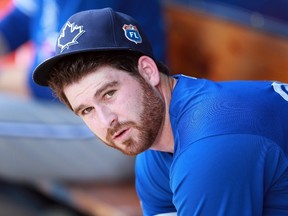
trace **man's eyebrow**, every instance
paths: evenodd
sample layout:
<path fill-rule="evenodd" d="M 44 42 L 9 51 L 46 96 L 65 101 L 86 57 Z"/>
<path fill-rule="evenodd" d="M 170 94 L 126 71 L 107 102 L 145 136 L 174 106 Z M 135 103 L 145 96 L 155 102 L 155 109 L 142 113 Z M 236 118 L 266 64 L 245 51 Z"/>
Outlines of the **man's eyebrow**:
<path fill-rule="evenodd" d="M 118 81 L 111 81 L 113 82 L 109 82 L 105 84 L 95 92 L 94 97 L 99 97 L 99 95 L 101 95 L 106 89 L 117 86 L 119 83 Z"/>
<path fill-rule="evenodd" d="M 112 81 L 114 82 L 109 82 L 105 84 L 95 92 L 94 96 L 95 98 L 102 94 L 106 89 L 117 86 L 120 83 L 116 81 Z M 84 108 L 85 107 L 87 106 L 83 104 L 82 104 L 77 107 L 73 109 L 73 112 L 77 115 L 79 115 L 80 110 Z"/>

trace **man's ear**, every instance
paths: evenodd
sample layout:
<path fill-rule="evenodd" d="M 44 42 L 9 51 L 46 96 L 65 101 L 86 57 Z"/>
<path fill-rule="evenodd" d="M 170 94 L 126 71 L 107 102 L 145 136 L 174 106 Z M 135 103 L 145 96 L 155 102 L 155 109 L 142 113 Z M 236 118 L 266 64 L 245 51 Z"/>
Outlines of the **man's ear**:
<path fill-rule="evenodd" d="M 153 86 L 157 86 L 159 84 L 160 80 L 160 75 L 156 64 L 155 61 L 151 58 L 147 56 L 141 56 L 138 61 L 138 69 L 141 76 L 149 83 Z"/>

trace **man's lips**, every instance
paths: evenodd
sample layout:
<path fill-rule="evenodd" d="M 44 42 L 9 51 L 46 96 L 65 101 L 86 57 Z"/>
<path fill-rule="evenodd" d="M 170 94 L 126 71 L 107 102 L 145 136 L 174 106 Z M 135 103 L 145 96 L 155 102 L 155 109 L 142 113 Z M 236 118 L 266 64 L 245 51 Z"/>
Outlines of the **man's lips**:
<path fill-rule="evenodd" d="M 126 133 L 131 129 L 129 128 L 124 128 L 126 129 L 122 129 L 114 133 L 112 137 L 113 140 L 117 140 L 120 139 L 126 135 L 124 134 L 128 134 Z"/>

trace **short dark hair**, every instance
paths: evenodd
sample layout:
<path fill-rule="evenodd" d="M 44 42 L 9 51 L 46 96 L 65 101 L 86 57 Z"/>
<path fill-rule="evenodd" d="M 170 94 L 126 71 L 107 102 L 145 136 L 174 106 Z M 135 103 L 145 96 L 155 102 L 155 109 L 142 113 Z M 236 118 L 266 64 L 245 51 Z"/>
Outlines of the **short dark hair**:
<path fill-rule="evenodd" d="M 55 96 L 59 98 L 59 100 L 66 104 L 71 110 L 72 108 L 70 104 L 63 91 L 64 87 L 72 83 L 80 80 L 84 76 L 94 71 L 98 68 L 105 65 L 110 66 L 117 69 L 125 71 L 129 73 L 134 76 L 138 76 L 138 60 L 143 54 L 138 52 L 130 51 L 121 50 L 117 51 L 112 51 L 90 52 L 81 53 L 65 57 L 58 63 L 54 66 L 50 74 L 48 82 L 48 86 L 52 89 Z M 156 61 L 156 64 L 159 71 L 164 74 L 169 75 L 169 71 L 167 66 L 160 62 Z"/>

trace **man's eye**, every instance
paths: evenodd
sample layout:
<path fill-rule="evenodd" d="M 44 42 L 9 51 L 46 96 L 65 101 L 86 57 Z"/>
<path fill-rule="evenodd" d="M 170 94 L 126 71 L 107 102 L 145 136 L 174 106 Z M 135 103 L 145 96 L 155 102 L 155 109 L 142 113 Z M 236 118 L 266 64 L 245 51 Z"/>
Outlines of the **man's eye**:
<path fill-rule="evenodd" d="M 107 91 L 109 92 L 105 93 L 104 97 L 105 99 L 109 99 L 113 96 L 116 91 L 117 90 L 110 90 L 112 91 Z"/>
<path fill-rule="evenodd" d="M 85 108 L 82 112 L 82 115 L 86 115 L 90 113 L 92 111 L 93 107 L 87 107 L 89 108 Z"/>

